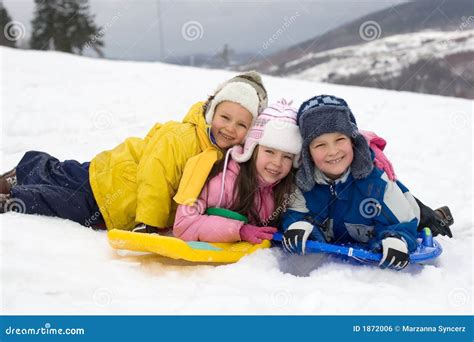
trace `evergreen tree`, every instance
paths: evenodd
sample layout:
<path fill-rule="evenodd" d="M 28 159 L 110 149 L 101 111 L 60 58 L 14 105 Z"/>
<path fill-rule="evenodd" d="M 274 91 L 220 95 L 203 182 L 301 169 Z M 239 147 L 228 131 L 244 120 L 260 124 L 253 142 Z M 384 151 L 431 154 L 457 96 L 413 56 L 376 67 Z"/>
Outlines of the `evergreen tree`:
<path fill-rule="evenodd" d="M 4 46 L 15 47 L 15 40 L 12 34 L 11 30 L 12 30 L 11 26 L 6 26 L 12 21 L 12 20 L 8 13 L 7 9 L 4 7 L 2 2 L 0 2 L 0 45 Z"/>
<path fill-rule="evenodd" d="M 219 56 L 222 60 L 223 61 L 225 66 L 229 66 L 230 62 L 230 56 L 232 52 L 233 54 L 233 50 L 231 50 L 228 46 L 228 44 L 225 44 L 222 51 L 219 55 Z"/>
<path fill-rule="evenodd" d="M 103 34 L 101 28 L 96 26 L 93 20 L 95 17 L 89 14 L 89 7 L 88 0 L 35 0 L 36 8 L 34 18 L 32 21 L 32 34 L 30 42 L 31 48 L 41 50 L 53 50 L 81 54 L 83 53 L 84 48 L 89 47 L 96 51 L 99 56 L 104 56 L 100 48 L 104 45 L 102 38 Z"/>

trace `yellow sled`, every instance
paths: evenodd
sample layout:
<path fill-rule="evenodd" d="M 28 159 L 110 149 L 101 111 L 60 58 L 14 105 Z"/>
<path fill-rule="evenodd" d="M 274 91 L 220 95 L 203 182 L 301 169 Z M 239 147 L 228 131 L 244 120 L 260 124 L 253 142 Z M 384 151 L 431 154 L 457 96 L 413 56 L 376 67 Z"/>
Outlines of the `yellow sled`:
<path fill-rule="evenodd" d="M 259 249 L 271 247 L 270 241 L 265 240 L 260 244 L 255 245 L 247 242 L 225 243 L 211 243 L 195 241 L 184 241 L 177 238 L 155 234 L 140 233 L 120 230 L 112 230 L 108 232 L 108 239 L 112 248 L 117 249 L 153 253 L 175 259 L 181 259 L 193 262 L 222 263 L 231 263 L 236 262 L 244 256 L 252 253 Z"/>

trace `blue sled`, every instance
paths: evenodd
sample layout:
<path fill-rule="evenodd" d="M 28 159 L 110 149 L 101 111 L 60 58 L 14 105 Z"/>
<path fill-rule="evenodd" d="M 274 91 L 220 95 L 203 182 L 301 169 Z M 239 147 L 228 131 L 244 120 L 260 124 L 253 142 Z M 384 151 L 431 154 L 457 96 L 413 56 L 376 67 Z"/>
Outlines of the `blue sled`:
<path fill-rule="evenodd" d="M 325 253 L 334 254 L 339 256 L 348 257 L 364 263 L 379 263 L 382 258 L 382 254 L 373 252 L 364 248 L 362 244 L 353 243 L 351 244 L 332 244 L 308 240 L 306 246 L 305 253 Z M 438 257 L 442 252 L 442 246 L 437 241 L 433 239 L 430 228 L 424 228 L 420 234 L 417 243 L 418 245 L 416 250 L 410 254 L 410 263 L 420 263 Z M 282 234 L 277 232 L 274 236 L 273 241 L 282 244 Z"/>

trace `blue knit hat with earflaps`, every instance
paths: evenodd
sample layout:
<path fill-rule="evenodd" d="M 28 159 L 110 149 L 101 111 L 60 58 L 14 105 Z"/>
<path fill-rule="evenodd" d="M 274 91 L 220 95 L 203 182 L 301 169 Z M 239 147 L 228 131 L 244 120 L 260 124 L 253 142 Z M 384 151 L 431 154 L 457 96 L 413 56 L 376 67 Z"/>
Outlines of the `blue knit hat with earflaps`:
<path fill-rule="evenodd" d="M 318 95 L 306 101 L 300 106 L 297 116 L 297 120 L 303 140 L 302 153 L 301 158 L 302 164 L 296 175 L 296 182 L 299 188 L 304 191 L 310 191 L 315 185 L 314 172 L 315 174 L 315 166 L 309 151 L 309 145 L 315 138 L 323 134 L 328 133 L 340 132 L 350 137 L 353 143 L 354 158 L 351 164 L 351 173 L 355 179 L 365 178 L 372 172 L 373 164 L 371 153 L 367 141 L 361 134 L 358 129 L 355 118 L 346 102 L 342 99 L 329 95 Z"/>

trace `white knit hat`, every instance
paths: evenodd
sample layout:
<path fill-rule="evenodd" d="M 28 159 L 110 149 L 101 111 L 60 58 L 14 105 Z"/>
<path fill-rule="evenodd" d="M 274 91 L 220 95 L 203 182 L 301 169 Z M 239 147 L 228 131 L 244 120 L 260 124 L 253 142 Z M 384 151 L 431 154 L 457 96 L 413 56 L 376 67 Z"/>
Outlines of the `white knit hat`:
<path fill-rule="evenodd" d="M 243 148 L 239 145 L 232 148 L 232 158 L 239 163 L 248 161 L 257 145 L 261 145 L 283 151 L 288 153 L 295 154 L 295 158 L 293 162 L 294 167 L 299 167 L 299 157 L 302 145 L 302 140 L 300 132 L 296 122 L 297 113 L 295 108 L 291 107 L 291 102 L 288 103 L 284 98 L 276 103 L 264 109 L 258 117 L 255 123 L 250 129 L 246 138 L 245 143 Z"/>
<path fill-rule="evenodd" d="M 267 105 L 267 93 L 259 73 L 255 71 L 249 71 L 238 75 L 230 79 L 218 86 L 213 95 L 210 97 L 205 115 L 207 124 L 211 124 L 215 112 L 215 108 L 221 103 L 225 101 L 230 101 L 239 104 L 250 112 L 253 116 L 252 123 L 253 124 L 257 116 Z"/>
<path fill-rule="evenodd" d="M 248 84 L 241 82 L 233 82 L 224 86 L 216 95 L 212 100 L 206 114 L 206 122 L 210 125 L 214 116 L 215 112 L 215 108 L 221 103 L 225 101 L 230 101 L 236 103 L 240 105 L 247 110 L 252 114 L 252 125 L 254 122 L 258 115 L 259 100 L 256 92 L 254 88 Z"/>

